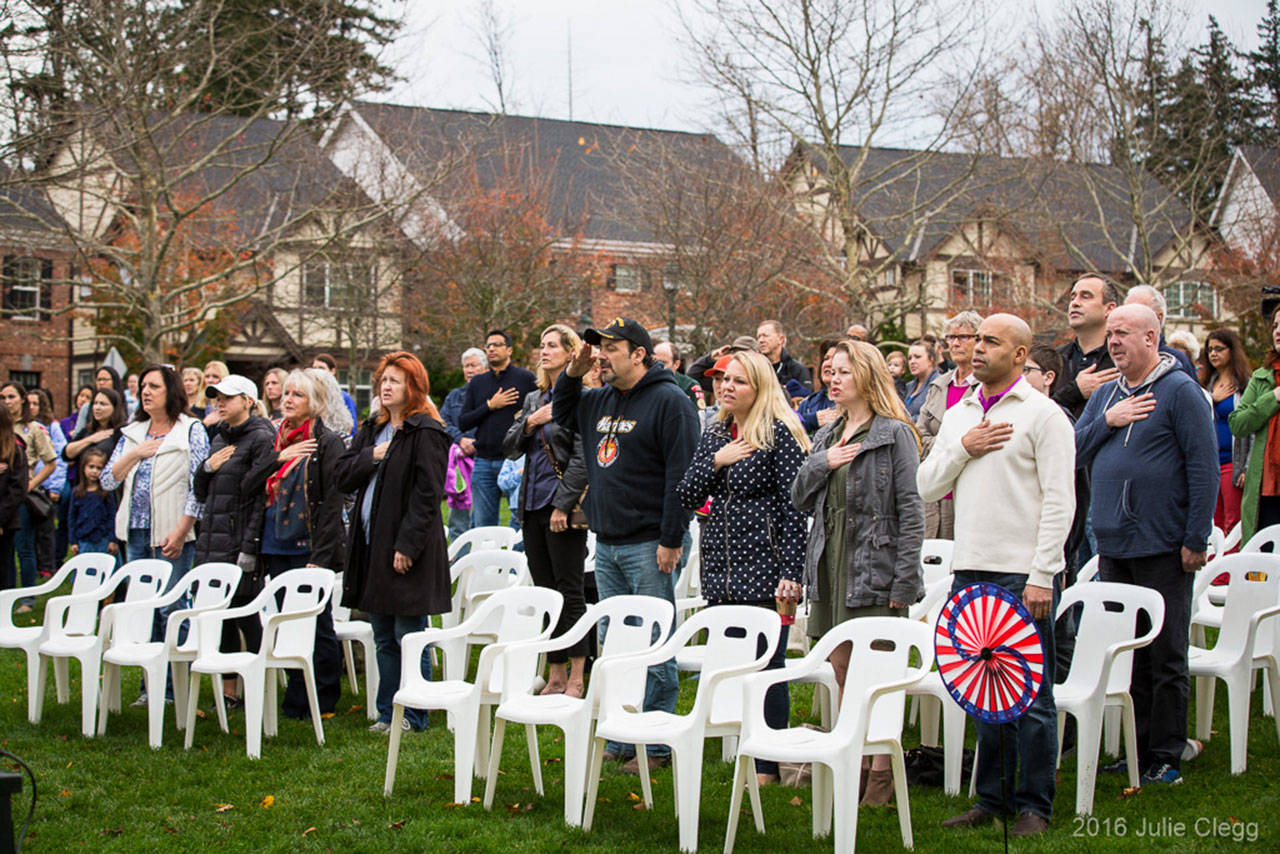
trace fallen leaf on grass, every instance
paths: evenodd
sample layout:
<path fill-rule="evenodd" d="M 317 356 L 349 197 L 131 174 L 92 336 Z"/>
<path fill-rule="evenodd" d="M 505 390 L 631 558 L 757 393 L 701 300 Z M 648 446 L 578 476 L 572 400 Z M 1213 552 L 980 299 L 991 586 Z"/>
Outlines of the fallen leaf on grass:
<path fill-rule="evenodd" d="M 450 809 L 460 807 L 466 805 L 459 802 L 451 802 L 443 804 L 443 808 Z"/>
<path fill-rule="evenodd" d="M 115 828 L 107 828 L 100 831 L 101 835 L 110 836 L 119 836 L 123 834 L 123 827 L 117 827 Z"/>
<path fill-rule="evenodd" d="M 506 811 L 511 814 L 517 814 L 521 812 L 521 804 L 516 803 L 512 804 L 506 805 Z"/>
<path fill-rule="evenodd" d="M 69 797 L 72 793 L 67 789 L 62 789 L 59 794 L 60 797 Z"/>
<path fill-rule="evenodd" d="M 347 714 L 353 714 L 364 710 L 364 705 L 351 705 L 347 711 Z"/>
<path fill-rule="evenodd" d="M 1119 798 L 1123 800 L 1138 794 L 1141 790 L 1141 786 L 1136 787 L 1128 787 L 1124 788 Z"/>
<path fill-rule="evenodd" d="M 402 829 L 405 824 L 407 820 L 399 820 L 401 821 L 389 823 L 388 826 L 389 829 Z"/>
<path fill-rule="evenodd" d="M 608 803 L 611 802 L 610 798 L 602 796 L 598 797 L 598 802 L 604 803 Z"/>
<path fill-rule="evenodd" d="M 274 797 L 271 795 L 266 795 L 259 804 L 262 809 L 268 809 L 273 806 L 274 802 Z"/>
<path fill-rule="evenodd" d="M 802 806 L 804 801 L 798 796 L 792 798 L 789 802 L 790 805 L 795 806 Z"/>
<path fill-rule="evenodd" d="M 235 809 L 234 804 L 224 803 L 215 804 L 215 813 L 221 813 L 229 811 Z"/>
<path fill-rule="evenodd" d="M 172 834 L 176 835 L 180 832 L 178 830 L 172 827 L 167 827 L 167 826 L 162 829 L 166 832 Z"/>
<path fill-rule="evenodd" d="M 627 799 L 631 801 L 640 801 L 642 797 L 633 792 L 628 792 Z"/>
<path fill-rule="evenodd" d="M 73 764 L 73 761 L 68 761 L 66 768 L 71 768 Z"/>
<path fill-rule="evenodd" d="M 544 760 L 544 765 L 558 764 L 563 762 L 560 757 L 550 757 Z"/>
<path fill-rule="evenodd" d="M 474 796 L 470 799 L 472 803 L 479 803 L 482 801 L 481 797 L 475 796 Z"/>
<path fill-rule="evenodd" d="M 332 712 L 326 713 L 321 713 L 321 720 L 326 720 L 331 719 L 335 717 L 336 713 Z"/>
<path fill-rule="evenodd" d="M 451 773 L 441 773 L 437 775 L 436 779 L 441 780 L 453 781 L 454 775 Z"/>
<path fill-rule="evenodd" d="M 316 831 L 316 826 L 311 826 L 313 827 L 309 827 L 303 831 L 302 836 L 306 837 L 310 834 Z"/>
<path fill-rule="evenodd" d="M 646 809 L 646 805 L 643 803 L 638 803 L 633 806 L 633 810 L 639 811 L 643 811 Z"/>

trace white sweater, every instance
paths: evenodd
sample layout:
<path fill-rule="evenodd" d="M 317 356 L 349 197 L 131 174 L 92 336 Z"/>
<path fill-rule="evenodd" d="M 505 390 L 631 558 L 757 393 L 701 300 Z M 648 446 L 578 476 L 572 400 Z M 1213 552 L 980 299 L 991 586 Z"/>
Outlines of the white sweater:
<path fill-rule="evenodd" d="M 1064 548 L 1075 510 L 1074 480 L 1075 438 L 1069 419 L 1056 403 L 1020 378 L 984 415 L 978 392 L 970 394 L 946 412 L 932 450 L 918 469 L 918 488 L 925 501 L 936 501 L 954 490 L 955 533 L 952 569 L 1024 574 L 1032 586 L 1051 587 L 1054 575 L 1064 568 Z M 976 458 L 969 455 L 962 445 L 962 436 L 985 418 L 993 424 L 1007 422 L 1013 426 L 1013 435 L 1001 449 Z"/>

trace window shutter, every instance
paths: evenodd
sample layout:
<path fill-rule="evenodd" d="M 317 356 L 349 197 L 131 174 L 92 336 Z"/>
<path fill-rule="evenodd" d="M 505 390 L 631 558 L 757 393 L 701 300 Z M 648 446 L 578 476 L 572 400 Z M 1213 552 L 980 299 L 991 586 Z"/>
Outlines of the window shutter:
<path fill-rule="evenodd" d="M 44 321 L 52 318 L 52 298 L 53 260 L 43 258 L 41 262 L 39 300 L 37 316 Z"/>
<path fill-rule="evenodd" d="M 3 278 L 1 283 L 3 291 L 0 306 L 4 312 L 8 313 L 13 310 L 11 295 L 11 285 L 16 272 L 13 256 L 4 256 L 2 270 Z"/>

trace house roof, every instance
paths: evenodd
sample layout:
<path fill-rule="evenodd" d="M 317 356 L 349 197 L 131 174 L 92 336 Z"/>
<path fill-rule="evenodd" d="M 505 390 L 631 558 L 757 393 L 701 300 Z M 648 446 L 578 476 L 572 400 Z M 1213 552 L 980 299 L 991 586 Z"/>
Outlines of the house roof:
<path fill-rule="evenodd" d="M 66 236 L 67 224 L 57 212 L 41 185 L 23 173 L 0 167 L 0 246 L 7 248 L 66 250 L 71 248 Z"/>
<path fill-rule="evenodd" d="M 714 135 L 530 117 L 416 107 L 360 101 L 352 107 L 423 186 L 431 186 L 442 164 L 463 159 L 474 164 L 474 174 L 486 189 L 500 188 L 504 179 L 545 180 L 549 220 L 564 233 L 589 239 L 625 242 L 651 242 L 655 239 L 636 206 L 637 188 L 625 185 L 645 166 L 674 155 L 686 168 L 737 163 L 736 155 Z M 461 189 L 457 172 L 431 193 L 448 211 L 448 194 Z"/>
<path fill-rule="evenodd" d="M 1238 149 L 1270 200 L 1275 207 L 1280 207 L 1280 148 L 1273 148 L 1255 145 L 1243 145 Z"/>
<path fill-rule="evenodd" d="M 359 189 L 334 167 L 303 125 L 262 118 L 248 118 L 225 114 L 155 114 L 141 131 L 125 126 L 115 117 L 86 113 L 93 123 L 87 128 L 99 141 L 126 185 L 144 176 L 167 171 L 166 185 L 178 209 L 205 202 L 205 213 L 198 215 L 208 229 L 220 232 L 219 238 L 247 249 L 266 236 L 277 238 L 310 212 L 334 206 L 331 200 L 337 191 L 356 193 L 362 204 L 370 204 Z"/>
<path fill-rule="evenodd" d="M 1105 165 L 870 147 L 855 179 L 859 213 L 870 230 L 903 258 L 914 260 L 931 254 L 963 224 L 979 219 L 994 221 L 1026 243 L 1041 261 L 1065 269 L 1092 269 L 1120 274 L 1130 268 L 1125 256 L 1136 234 L 1127 210 L 1128 182 L 1122 169 Z M 1163 247 L 1193 221 L 1189 210 L 1149 175 L 1141 182 L 1142 204 L 1152 225 L 1150 232 L 1156 247 Z M 856 146 L 843 146 L 840 156 L 851 165 L 864 151 Z"/>

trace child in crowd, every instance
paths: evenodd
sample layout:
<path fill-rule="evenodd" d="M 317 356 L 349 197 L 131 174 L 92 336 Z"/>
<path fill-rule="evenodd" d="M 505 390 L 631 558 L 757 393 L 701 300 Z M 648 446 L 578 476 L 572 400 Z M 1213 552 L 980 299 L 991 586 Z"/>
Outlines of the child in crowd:
<path fill-rule="evenodd" d="M 107 460 L 107 455 L 99 449 L 90 449 L 84 453 L 80 461 L 81 481 L 72 492 L 68 514 L 68 534 L 71 554 L 88 553 L 102 553 L 117 554 L 118 548 L 114 538 L 114 522 L 117 506 L 114 494 L 102 488 L 99 479 Z"/>

